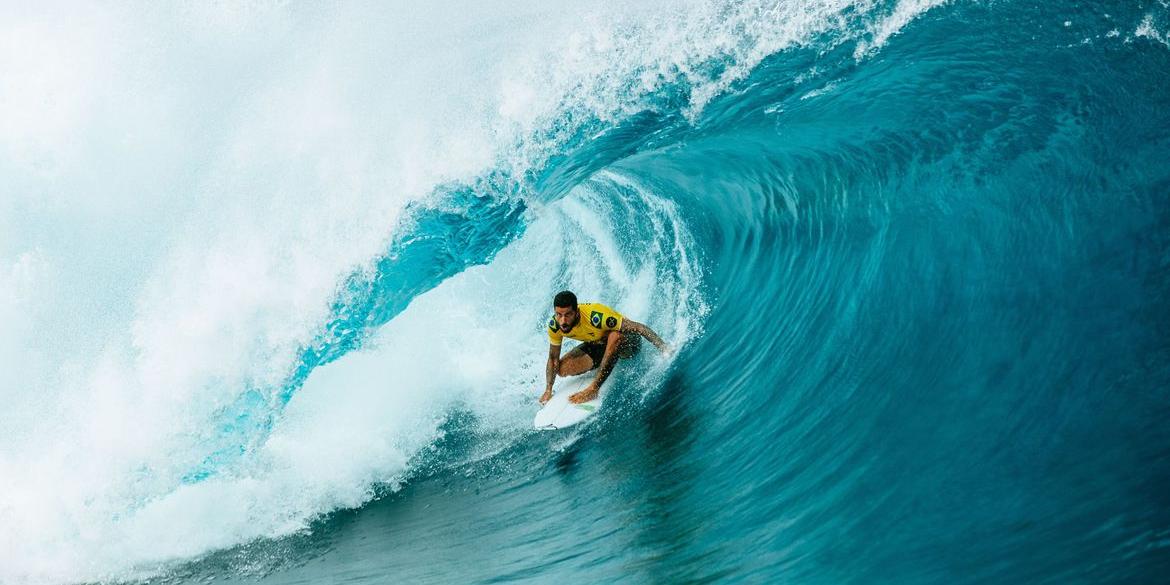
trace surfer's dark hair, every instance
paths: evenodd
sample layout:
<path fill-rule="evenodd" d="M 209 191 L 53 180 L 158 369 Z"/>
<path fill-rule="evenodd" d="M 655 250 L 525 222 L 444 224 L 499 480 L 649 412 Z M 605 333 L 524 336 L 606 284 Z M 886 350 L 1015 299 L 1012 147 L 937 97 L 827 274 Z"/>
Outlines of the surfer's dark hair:
<path fill-rule="evenodd" d="M 570 308 L 577 309 L 577 297 L 573 292 L 566 290 L 560 292 L 555 295 L 553 302 L 554 307 L 561 308 Z"/>

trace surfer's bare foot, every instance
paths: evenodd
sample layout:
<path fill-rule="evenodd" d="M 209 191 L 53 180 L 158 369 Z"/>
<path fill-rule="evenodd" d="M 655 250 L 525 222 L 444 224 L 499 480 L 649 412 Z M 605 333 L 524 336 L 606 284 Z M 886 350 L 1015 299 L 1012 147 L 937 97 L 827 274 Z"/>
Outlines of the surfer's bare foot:
<path fill-rule="evenodd" d="M 542 405 L 546 403 L 550 400 L 553 395 L 553 393 L 551 389 L 546 390 L 540 398 L 539 401 Z"/>

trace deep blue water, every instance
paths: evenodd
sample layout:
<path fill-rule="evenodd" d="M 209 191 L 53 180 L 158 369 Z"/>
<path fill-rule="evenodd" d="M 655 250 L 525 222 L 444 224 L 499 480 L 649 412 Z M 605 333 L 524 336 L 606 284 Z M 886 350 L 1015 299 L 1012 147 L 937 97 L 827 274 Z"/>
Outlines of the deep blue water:
<path fill-rule="evenodd" d="M 550 125 L 560 150 L 519 176 L 503 169 L 441 185 L 430 198 L 409 204 L 380 258 L 342 283 L 328 319 L 279 387 L 252 386 L 221 405 L 196 456 L 178 472 L 185 487 L 237 476 L 323 369 L 339 367 L 371 345 L 441 343 L 425 329 L 371 341 L 454 278 L 496 274 L 517 297 L 494 298 L 494 305 L 523 304 L 571 287 L 667 333 L 682 351 L 665 363 L 650 349 L 619 368 L 615 387 L 596 421 L 564 434 L 532 432 L 525 425 L 536 402 L 516 401 L 507 425 L 462 402 L 432 419 L 438 430 L 395 476 L 368 482 L 369 498 L 320 510 L 300 532 L 214 547 L 193 560 L 159 563 L 149 582 L 384 583 L 620 582 L 625 583 L 1161 583 L 1170 572 L 1170 196 L 1170 44 L 1170 11 L 1159 2 L 1077 3 L 951 2 L 917 15 L 879 48 L 866 52 L 852 22 L 771 54 L 690 118 L 686 81 L 645 96 L 640 110 L 616 121 L 567 111 Z M 533 329 L 519 359 L 538 372 L 545 352 L 540 330 L 546 308 L 540 305 L 486 328 Z M 492 355 L 489 333 L 459 347 L 468 360 Z M 613 241 L 598 245 L 593 228 L 573 227 L 575 220 L 598 223 Z M 894 14 L 900 5 L 880 2 L 865 14 Z M 1155 33 L 1135 34 L 1145 21 Z"/>

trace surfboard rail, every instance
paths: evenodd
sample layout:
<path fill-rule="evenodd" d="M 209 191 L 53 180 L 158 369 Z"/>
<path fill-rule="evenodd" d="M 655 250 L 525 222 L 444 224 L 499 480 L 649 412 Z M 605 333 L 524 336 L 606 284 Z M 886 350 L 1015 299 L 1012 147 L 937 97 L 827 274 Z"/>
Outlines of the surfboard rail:
<path fill-rule="evenodd" d="M 560 383 L 554 386 L 554 395 L 536 414 L 534 418 L 534 428 L 538 430 L 555 430 L 567 428 L 580 423 L 594 414 L 599 408 L 612 378 L 604 383 L 597 397 L 587 402 L 575 404 L 569 402 L 569 397 L 587 387 L 595 378 L 597 372 L 592 371 L 564 380 L 559 380 Z"/>

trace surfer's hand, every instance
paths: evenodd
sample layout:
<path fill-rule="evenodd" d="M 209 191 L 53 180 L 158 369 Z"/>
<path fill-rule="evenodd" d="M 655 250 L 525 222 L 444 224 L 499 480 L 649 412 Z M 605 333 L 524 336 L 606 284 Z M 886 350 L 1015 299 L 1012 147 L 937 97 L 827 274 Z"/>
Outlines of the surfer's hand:
<path fill-rule="evenodd" d="M 596 383 L 592 383 L 581 391 L 569 397 L 569 402 L 576 404 L 587 402 L 595 398 L 598 394 Z"/>
<path fill-rule="evenodd" d="M 552 389 L 547 389 L 540 398 L 539 401 L 542 405 L 546 403 L 550 400 L 553 395 Z"/>

